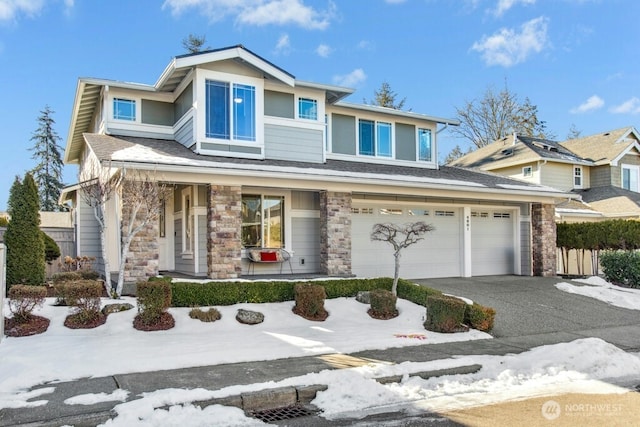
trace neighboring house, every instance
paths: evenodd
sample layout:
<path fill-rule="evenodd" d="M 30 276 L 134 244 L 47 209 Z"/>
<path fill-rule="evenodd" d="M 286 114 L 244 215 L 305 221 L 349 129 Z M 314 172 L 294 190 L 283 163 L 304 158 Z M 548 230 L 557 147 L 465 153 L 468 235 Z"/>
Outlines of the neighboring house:
<path fill-rule="evenodd" d="M 553 187 L 563 191 L 570 191 L 581 196 L 583 204 L 571 200 L 556 205 L 556 214 L 564 220 L 588 220 L 610 218 L 640 218 L 640 136 L 633 126 L 608 132 L 562 142 L 511 135 L 479 149 L 456 160 L 451 165 L 470 168 L 477 168 L 524 181 Z"/>
<path fill-rule="evenodd" d="M 317 273 L 333 276 L 391 276 L 394 262 L 389 245 L 369 240 L 374 223 L 426 221 L 436 227 L 425 239 L 403 252 L 402 275 L 407 278 L 487 275 L 491 274 L 548 275 L 556 274 L 554 203 L 570 195 L 543 185 L 526 184 L 496 175 L 455 167 L 438 167 L 437 136 L 440 125 L 458 125 L 454 120 L 369 105 L 358 105 L 341 101 L 354 91 L 343 87 L 302 81 L 241 46 L 175 57 L 153 85 L 84 78 L 78 82 L 64 160 L 85 170 L 95 161 L 104 167 L 149 171 L 173 189 L 171 196 L 161 201 L 163 212 L 157 224 L 141 233 L 127 261 L 126 280 L 132 282 L 164 270 L 217 279 L 236 278 L 249 273 L 248 249 L 256 247 L 284 248 L 292 254 L 291 265 L 294 273 Z M 90 209 L 82 201 L 80 186 L 67 187 L 62 198 L 73 202 L 78 255 L 100 255 L 96 222 Z M 127 194 L 121 194 L 108 204 L 108 256 L 115 269 L 119 258 L 119 221 L 122 204 L 127 204 Z M 279 265 L 255 264 L 255 273 L 279 273 Z"/>

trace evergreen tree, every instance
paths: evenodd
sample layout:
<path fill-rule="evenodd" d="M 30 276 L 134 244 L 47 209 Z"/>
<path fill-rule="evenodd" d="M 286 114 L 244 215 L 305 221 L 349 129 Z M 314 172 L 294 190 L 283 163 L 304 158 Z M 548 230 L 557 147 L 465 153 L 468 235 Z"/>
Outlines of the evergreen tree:
<path fill-rule="evenodd" d="M 7 247 L 6 268 L 6 280 L 8 285 L 20 284 L 43 285 L 45 280 L 45 247 L 40 228 L 40 221 L 38 191 L 34 180 L 31 174 L 27 174 L 22 182 L 17 176 L 11 188 L 8 203 L 8 211 L 11 217 L 4 236 L 5 243 Z"/>
<path fill-rule="evenodd" d="M 55 122 L 52 116 L 54 112 L 46 105 L 38 119 L 38 128 L 33 134 L 31 141 L 34 141 L 34 145 L 30 150 L 34 152 L 32 158 L 38 162 L 32 171 L 33 177 L 39 189 L 39 198 L 42 211 L 59 211 L 65 209 L 58 204 L 61 191 L 63 187 L 62 178 L 62 174 L 63 162 L 60 154 L 62 149 L 58 144 L 61 139 L 54 129 Z"/>
<path fill-rule="evenodd" d="M 399 101 L 396 101 L 397 97 L 398 97 L 397 93 L 392 90 L 390 84 L 387 82 L 383 82 L 379 90 L 374 90 L 374 100 L 368 103 L 371 105 L 375 105 L 394 109 L 401 110 L 404 106 L 406 99 L 406 97 Z M 367 103 L 366 99 L 364 103 Z"/>
<path fill-rule="evenodd" d="M 206 40 L 206 36 L 198 36 L 194 34 L 190 33 L 186 38 L 182 40 L 183 48 L 192 54 L 194 53 L 198 53 L 204 50 L 211 49 L 208 47 L 204 47 Z"/>

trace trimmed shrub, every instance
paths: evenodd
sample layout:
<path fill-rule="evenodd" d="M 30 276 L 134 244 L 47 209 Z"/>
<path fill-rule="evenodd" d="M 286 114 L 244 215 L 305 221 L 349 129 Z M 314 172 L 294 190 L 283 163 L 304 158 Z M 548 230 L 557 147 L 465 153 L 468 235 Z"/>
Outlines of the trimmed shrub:
<path fill-rule="evenodd" d="M 170 284 L 165 281 L 154 281 L 150 282 L 139 282 L 137 285 L 137 294 L 139 317 L 142 323 L 149 325 L 158 322 L 163 314 L 171 304 L 172 294 L 172 289 Z"/>
<path fill-rule="evenodd" d="M 633 251 L 612 251 L 601 254 L 600 262 L 606 280 L 615 284 L 627 286 L 634 288 L 640 288 L 640 253 Z"/>
<path fill-rule="evenodd" d="M 434 295 L 442 295 L 442 292 L 428 287 L 419 285 L 402 279 L 399 279 L 397 290 L 398 297 L 405 299 L 419 305 L 426 307 L 427 303 L 427 297 Z"/>
<path fill-rule="evenodd" d="M 70 272 L 60 272 L 53 275 L 52 278 L 53 283 L 56 284 L 81 280 L 85 277 L 78 271 L 72 271 Z"/>
<path fill-rule="evenodd" d="M 101 316 L 101 298 L 103 294 L 103 286 L 100 282 L 93 280 L 80 280 L 80 281 L 58 284 L 57 287 L 61 288 L 63 293 L 63 298 L 67 305 L 72 306 L 76 309 L 75 318 L 78 323 L 83 323 L 92 321 Z"/>
<path fill-rule="evenodd" d="M 393 282 L 393 278 L 375 278 L 371 279 L 349 279 L 320 281 L 314 281 L 313 283 L 324 287 L 328 299 L 343 297 L 355 297 L 359 291 L 370 291 L 376 289 L 385 289 L 390 290 Z"/>
<path fill-rule="evenodd" d="M 452 333 L 460 330 L 464 320 L 465 310 L 467 304 L 463 301 L 454 297 L 442 295 L 429 295 L 426 301 L 426 320 L 424 324 L 425 328 L 430 331 L 448 333 Z"/>
<path fill-rule="evenodd" d="M 304 284 L 297 284 L 294 286 L 295 300 L 295 305 L 293 309 L 293 312 L 309 320 L 324 320 L 328 315 L 324 307 L 324 301 L 326 297 L 326 292 L 323 286 L 315 284 L 306 283 Z"/>
<path fill-rule="evenodd" d="M 42 230 L 42 234 L 45 250 L 45 261 L 50 265 L 55 260 L 60 257 L 61 253 L 60 249 L 58 245 L 53 238 L 52 238 L 44 232 Z"/>
<path fill-rule="evenodd" d="M 213 282 L 203 283 L 177 282 L 170 284 L 172 296 L 172 306 L 177 307 L 211 306 L 218 305 L 231 305 L 245 301 L 244 282 Z M 152 283 L 163 283 L 163 281 L 153 281 Z"/>
<path fill-rule="evenodd" d="M 221 319 L 221 313 L 215 308 L 210 308 L 206 311 L 199 308 L 193 308 L 189 313 L 189 317 L 193 319 L 197 319 L 203 322 L 213 322 Z"/>
<path fill-rule="evenodd" d="M 9 306 L 15 320 L 20 323 L 29 321 L 35 308 L 42 306 L 47 294 L 47 289 L 43 286 L 21 285 L 14 285 L 8 290 Z"/>
<path fill-rule="evenodd" d="M 83 269 L 78 271 L 83 279 L 88 280 L 97 280 L 101 277 L 99 273 L 97 271 L 90 269 Z"/>
<path fill-rule="evenodd" d="M 396 308 L 397 297 L 390 291 L 385 289 L 375 289 L 370 291 L 371 316 L 378 318 L 391 318 L 397 316 L 398 312 Z"/>
<path fill-rule="evenodd" d="M 471 328 L 486 332 L 489 332 L 493 328 L 496 311 L 492 308 L 483 306 L 474 302 L 472 305 L 466 304 L 464 318 L 464 323 L 470 326 Z"/>

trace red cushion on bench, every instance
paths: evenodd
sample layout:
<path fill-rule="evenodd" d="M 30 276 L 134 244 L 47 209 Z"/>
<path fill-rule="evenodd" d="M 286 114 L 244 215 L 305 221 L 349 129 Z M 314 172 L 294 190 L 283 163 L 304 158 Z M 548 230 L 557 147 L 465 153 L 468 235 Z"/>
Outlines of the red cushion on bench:
<path fill-rule="evenodd" d="M 260 260 L 264 262 L 273 262 L 277 261 L 277 256 L 276 252 L 261 252 L 260 255 Z"/>

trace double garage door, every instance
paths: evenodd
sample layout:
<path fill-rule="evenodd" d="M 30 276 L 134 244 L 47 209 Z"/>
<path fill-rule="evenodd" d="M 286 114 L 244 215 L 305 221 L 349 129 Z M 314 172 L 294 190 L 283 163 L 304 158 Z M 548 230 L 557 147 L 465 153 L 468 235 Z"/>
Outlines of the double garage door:
<path fill-rule="evenodd" d="M 372 205 L 354 206 L 352 217 L 352 272 L 360 277 L 393 276 L 394 270 L 393 250 L 389 243 L 371 241 L 370 237 L 373 226 L 377 223 L 389 223 L 404 224 L 419 221 L 423 221 L 434 226 L 435 230 L 426 234 L 424 239 L 402 251 L 401 259 L 400 276 L 408 279 L 415 278 L 455 277 L 464 276 L 465 254 L 464 240 L 465 222 L 462 207 L 387 207 Z M 471 275 L 514 274 L 514 249 L 515 245 L 514 232 L 514 211 L 472 210 L 470 220 L 470 239 Z"/>

